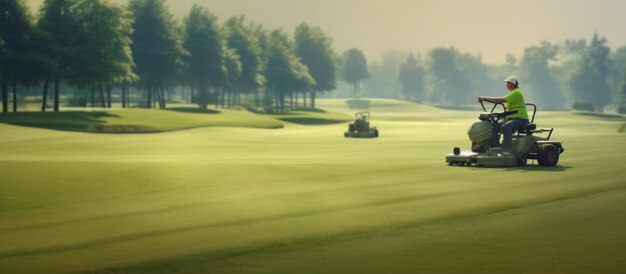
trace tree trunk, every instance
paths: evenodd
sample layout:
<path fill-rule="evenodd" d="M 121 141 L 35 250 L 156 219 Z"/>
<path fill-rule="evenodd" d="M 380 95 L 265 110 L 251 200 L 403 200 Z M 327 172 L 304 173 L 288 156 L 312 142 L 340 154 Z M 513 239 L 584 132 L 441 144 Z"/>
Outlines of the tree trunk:
<path fill-rule="evenodd" d="M 6 81 L 4 80 L 3 79 L 0 83 L 0 87 L 2 95 L 3 113 L 7 113 L 8 111 L 8 85 Z"/>
<path fill-rule="evenodd" d="M 258 88 L 257 87 L 254 91 L 255 102 L 255 106 L 258 108 L 260 105 L 260 97 L 259 92 L 260 92 Z"/>
<path fill-rule="evenodd" d="M 121 94 L 122 108 L 126 108 L 126 84 L 124 83 L 122 83 L 121 88 Z"/>
<path fill-rule="evenodd" d="M 285 113 L 285 95 L 282 91 L 280 94 L 280 113 Z"/>
<path fill-rule="evenodd" d="M 157 108 L 157 105 L 160 110 L 161 106 L 161 98 L 160 87 L 155 87 L 154 91 L 154 108 Z"/>
<path fill-rule="evenodd" d="M 221 107 L 223 108 L 225 107 L 226 97 L 226 92 L 222 87 L 221 89 L 220 87 L 219 92 L 221 95 Z"/>
<path fill-rule="evenodd" d="M 293 94 L 292 97 L 295 96 L 295 107 L 297 110 L 298 106 L 298 96 L 299 98 L 297 91 L 294 96 Z"/>
<path fill-rule="evenodd" d="M 107 98 L 107 107 L 110 108 L 112 107 L 112 87 L 109 85 L 106 86 Z"/>
<path fill-rule="evenodd" d="M 192 103 L 193 102 L 193 98 L 195 94 L 195 91 L 193 86 L 190 86 L 189 93 L 189 103 Z"/>
<path fill-rule="evenodd" d="M 161 109 L 165 109 L 166 107 L 166 96 L 165 98 L 166 93 L 165 89 L 161 86 L 160 88 L 159 86 L 160 96 L 160 107 Z"/>
<path fill-rule="evenodd" d="M 161 107 L 161 100 L 160 96 L 161 96 L 160 92 L 159 87 L 155 87 L 154 91 L 153 89 L 154 96 L 153 94 L 154 102 L 154 108 L 157 108 L 157 104 L 160 109 Z"/>
<path fill-rule="evenodd" d="M 59 108 L 60 108 L 59 104 L 59 100 L 60 94 L 59 95 L 60 83 L 60 77 L 55 77 L 54 86 L 54 104 L 53 109 L 54 107 L 54 112 L 59 112 Z"/>
<path fill-rule="evenodd" d="M 315 107 L 316 91 L 312 91 L 314 92 L 311 92 L 311 109 L 314 110 L 315 108 Z"/>
<path fill-rule="evenodd" d="M 216 95 L 215 106 L 217 108 L 221 106 L 223 108 L 223 90 L 220 88 L 215 91 Z"/>
<path fill-rule="evenodd" d="M 226 90 L 222 88 L 220 88 L 224 97 L 222 104 L 222 107 L 230 107 L 230 93 Z"/>
<path fill-rule="evenodd" d="M 48 95 L 48 90 L 50 79 L 51 78 L 47 77 L 44 83 L 42 94 L 42 105 L 41 109 L 43 113 L 44 112 L 46 111 Z"/>
<path fill-rule="evenodd" d="M 228 97 L 226 98 L 228 98 L 227 102 L 228 102 L 227 104 L 229 108 L 232 108 L 234 104 L 234 91 L 230 90 L 228 92 L 227 90 Z"/>
<path fill-rule="evenodd" d="M 13 112 L 17 112 L 17 105 L 18 101 L 17 94 L 17 84 L 15 80 L 12 84 L 13 98 Z"/>
<path fill-rule="evenodd" d="M 91 96 L 90 101 L 91 99 L 91 106 L 92 108 L 95 107 L 95 90 L 92 86 L 92 88 L 90 88 L 90 92 Z"/>
<path fill-rule="evenodd" d="M 127 108 L 131 108 L 131 104 L 130 97 L 131 87 L 126 84 L 125 83 L 126 93 L 126 100 Z"/>
<path fill-rule="evenodd" d="M 156 95 L 157 93 L 156 99 L 159 109 L 163 109 L 164 107 L 164 99 L 163 88 L 160 86 L 156 88 Z"/>
<path fill-rule="evenodd" d="M 151 108 L 152 104 L 152 89 L 149 85 L 146 90 L 147 94 L 147 101 L 146 108 Z"/>
<path fill-rule="evenodd" d="M 106 108 L 106 104 L 105 97 L 104 88 L 101 83 L 98 83 L 98 87 L 100 95 L 101 106 L 102 108 Z"/>
<path fill-rule="evenodd" d="M 274 100 L 273 104 L 275 105 L 275 111 L 276 113 L 280 113 L 280 96 L 281 96 L 279 92 L 278 91 L 274 91 Z"/>
<path fill-rule="evenodd" d="M 303 103 L 304 109 L 307 109 L 308 108 L 307 103 L 307 92 L 303 92 Z"/>

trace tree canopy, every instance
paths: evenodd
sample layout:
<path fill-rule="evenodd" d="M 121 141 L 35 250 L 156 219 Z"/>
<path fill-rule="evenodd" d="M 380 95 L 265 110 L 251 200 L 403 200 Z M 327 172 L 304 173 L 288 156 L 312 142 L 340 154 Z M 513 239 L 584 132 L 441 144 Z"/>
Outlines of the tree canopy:
<path fill-rule="evenodd" d="M 358 88 L 360 81 L 369 77 L 370 76 L 368 70 L 367 65 L 367 61 L 365 55 L 359 49 L 353 48 L 344 52 L 343 57 L 342 78 L 353 86 L 353 97 L 356 98 L 359 90 Z"/>
<path fill-rule="evenodd" d="M 407 98 L 410 99 L 420 101 L 424 99 L 425 85 L 425 71 L 423 67 L 419 65 L 416 59 L 411 52 L 403 64 L 401 64 L 398 74 L 398 78 L 402 86 L 403 91 Z"/>
<path fill-rule="evenodd" d="M 315 83 L 311 91 L 311 107 L 315 109 L 315 97 L 317 91 L 321 92 L 333 90 L 336 88 L 337 71 L 335 58 L 335 54 L 331 45 L 331 39 L 318 27 L 311 27 L 304 23 L 297 26 L 294 34 L 295 46 L 295 52 L 303 64 L 306 65 Z"/>
<path fill-rule="evenodd" d="M 187 53 L 182 46 L 181 38 L 177 31 L 179 30 L 173 17 L 164 4 L 165 0 L 131 0 L 130 4 L 130 8 L 134 22 L 132 26 L 134 30 L 131 36 L 133 43 L 131 47 L 133 59 L 136 65 L 136 74 L 141 78 L 140 83 L 146 91 L 147 95 L 147 107 L 151 107 L 153 100 L 157 100 L 161 108 L 165 107 L 164 95 L 163 91 L 166 86 L 172 84 L 176 77 L 182 73 L 183 65 L 182 57 Z"/>

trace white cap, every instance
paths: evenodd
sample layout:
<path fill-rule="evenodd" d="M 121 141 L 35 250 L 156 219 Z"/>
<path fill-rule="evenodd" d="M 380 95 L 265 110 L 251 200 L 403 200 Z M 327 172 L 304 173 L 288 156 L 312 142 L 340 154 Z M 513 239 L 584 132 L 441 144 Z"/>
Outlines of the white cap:
<path fill-rule="evenodd" d="M 508 78 L 503 81 L 507 82 L 510 82 L 517 86 L 518 84 L 518 80 L 516 76 L 508 76 L 510 77 L 506 77 Z"/>

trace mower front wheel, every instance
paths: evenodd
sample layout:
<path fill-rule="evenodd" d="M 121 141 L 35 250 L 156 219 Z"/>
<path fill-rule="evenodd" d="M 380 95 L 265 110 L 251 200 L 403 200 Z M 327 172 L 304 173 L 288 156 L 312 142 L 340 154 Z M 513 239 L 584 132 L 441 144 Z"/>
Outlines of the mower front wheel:
<path fill-rule="evenodd" d="M 554 166 L 558 163 L 559 157 L 559 150 L 555 145 L 549 144 L 544 144 L 540 145 L 538 150 L 537 157 L 538 164 L 541 166 Z"/>

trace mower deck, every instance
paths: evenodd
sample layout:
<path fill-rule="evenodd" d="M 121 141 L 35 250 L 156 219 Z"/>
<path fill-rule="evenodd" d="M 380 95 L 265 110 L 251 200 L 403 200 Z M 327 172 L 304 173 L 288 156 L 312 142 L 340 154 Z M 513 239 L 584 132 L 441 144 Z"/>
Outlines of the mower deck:
<path fill-rule="evenodd" d="M 451 153 L 446 156 L 446 162 L 449 165 L 459 165 L 461 166 L 466 165 L 490 167 L 504 167 L 517 166 L 518 164 L 516 155 L 511 155 L 503 154 L 501 148 L 492 148 L 485 153 L 480 154 L 475 152 L 469 151 L 462 151 L 457 155 Z"/>

